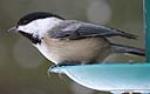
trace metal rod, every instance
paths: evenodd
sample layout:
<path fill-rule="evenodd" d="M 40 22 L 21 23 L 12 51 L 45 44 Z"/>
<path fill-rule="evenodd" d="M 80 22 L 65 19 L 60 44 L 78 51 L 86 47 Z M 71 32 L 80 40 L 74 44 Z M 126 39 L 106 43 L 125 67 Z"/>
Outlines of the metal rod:
<path fill-rule="evenodd" d="M 149 62 L 150 62 L 150 0 L 143 0 L 144 2 L 144 10 L 143 8 L 144 14 L 144 22 L 145 36 L 145 47 L 146 51 L 145 49 L 146 53 L 146 61 Z"/>

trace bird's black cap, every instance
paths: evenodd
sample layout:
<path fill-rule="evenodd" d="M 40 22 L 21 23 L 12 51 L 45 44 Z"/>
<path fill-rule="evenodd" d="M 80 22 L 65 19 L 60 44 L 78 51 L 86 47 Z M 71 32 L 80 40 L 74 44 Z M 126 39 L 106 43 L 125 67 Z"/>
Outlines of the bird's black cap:
<path fill-rule="evenodd" d="M 60 19 L 65 19 L 57 15 L 46 12 L 33 12 L 35 13 L 31 13 L 24 16 L 17 22 L 17 26 L 20 25 L 25 25 L 35 20 L 40 19 L 46 18 L 49 17 L 56 17 Z"/>

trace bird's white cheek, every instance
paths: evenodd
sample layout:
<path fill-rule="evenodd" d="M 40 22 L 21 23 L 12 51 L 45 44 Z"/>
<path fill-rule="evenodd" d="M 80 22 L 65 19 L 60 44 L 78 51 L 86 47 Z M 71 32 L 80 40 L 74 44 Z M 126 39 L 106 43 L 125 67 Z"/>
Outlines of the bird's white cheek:
<path fill-rule="evenodd" d="M 20 26 L 19 25 L 18 30 L 23 31 L 27 33 L 34 33 L 38 32 L 38 28 L 36 27 L 39 27 L 33 24 L 29 24 L 24 26 Z"/>

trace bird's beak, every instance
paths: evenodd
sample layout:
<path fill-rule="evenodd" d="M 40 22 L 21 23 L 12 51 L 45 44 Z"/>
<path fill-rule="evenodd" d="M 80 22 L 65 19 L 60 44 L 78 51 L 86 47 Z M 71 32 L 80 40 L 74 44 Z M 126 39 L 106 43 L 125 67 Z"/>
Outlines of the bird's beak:
<path fill-rule="evenodd" d="M 17 30 L 16 26 L 12 27 L 9 29 L 8 28 L 8 32 L 16 32 Z"/>

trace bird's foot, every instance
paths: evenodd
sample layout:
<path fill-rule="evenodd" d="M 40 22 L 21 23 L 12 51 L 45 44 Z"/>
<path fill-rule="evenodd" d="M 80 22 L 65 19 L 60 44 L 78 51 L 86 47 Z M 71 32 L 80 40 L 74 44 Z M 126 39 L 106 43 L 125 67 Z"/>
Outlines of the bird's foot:
<path fill-rule="evenodd" d="M 71 64 L 65 63 L 61 63 L 59 64 L 50 66 L 51 70 L 53 68 L 66 66 L 71 66 L 80 65 L 78 64 Z"/>

